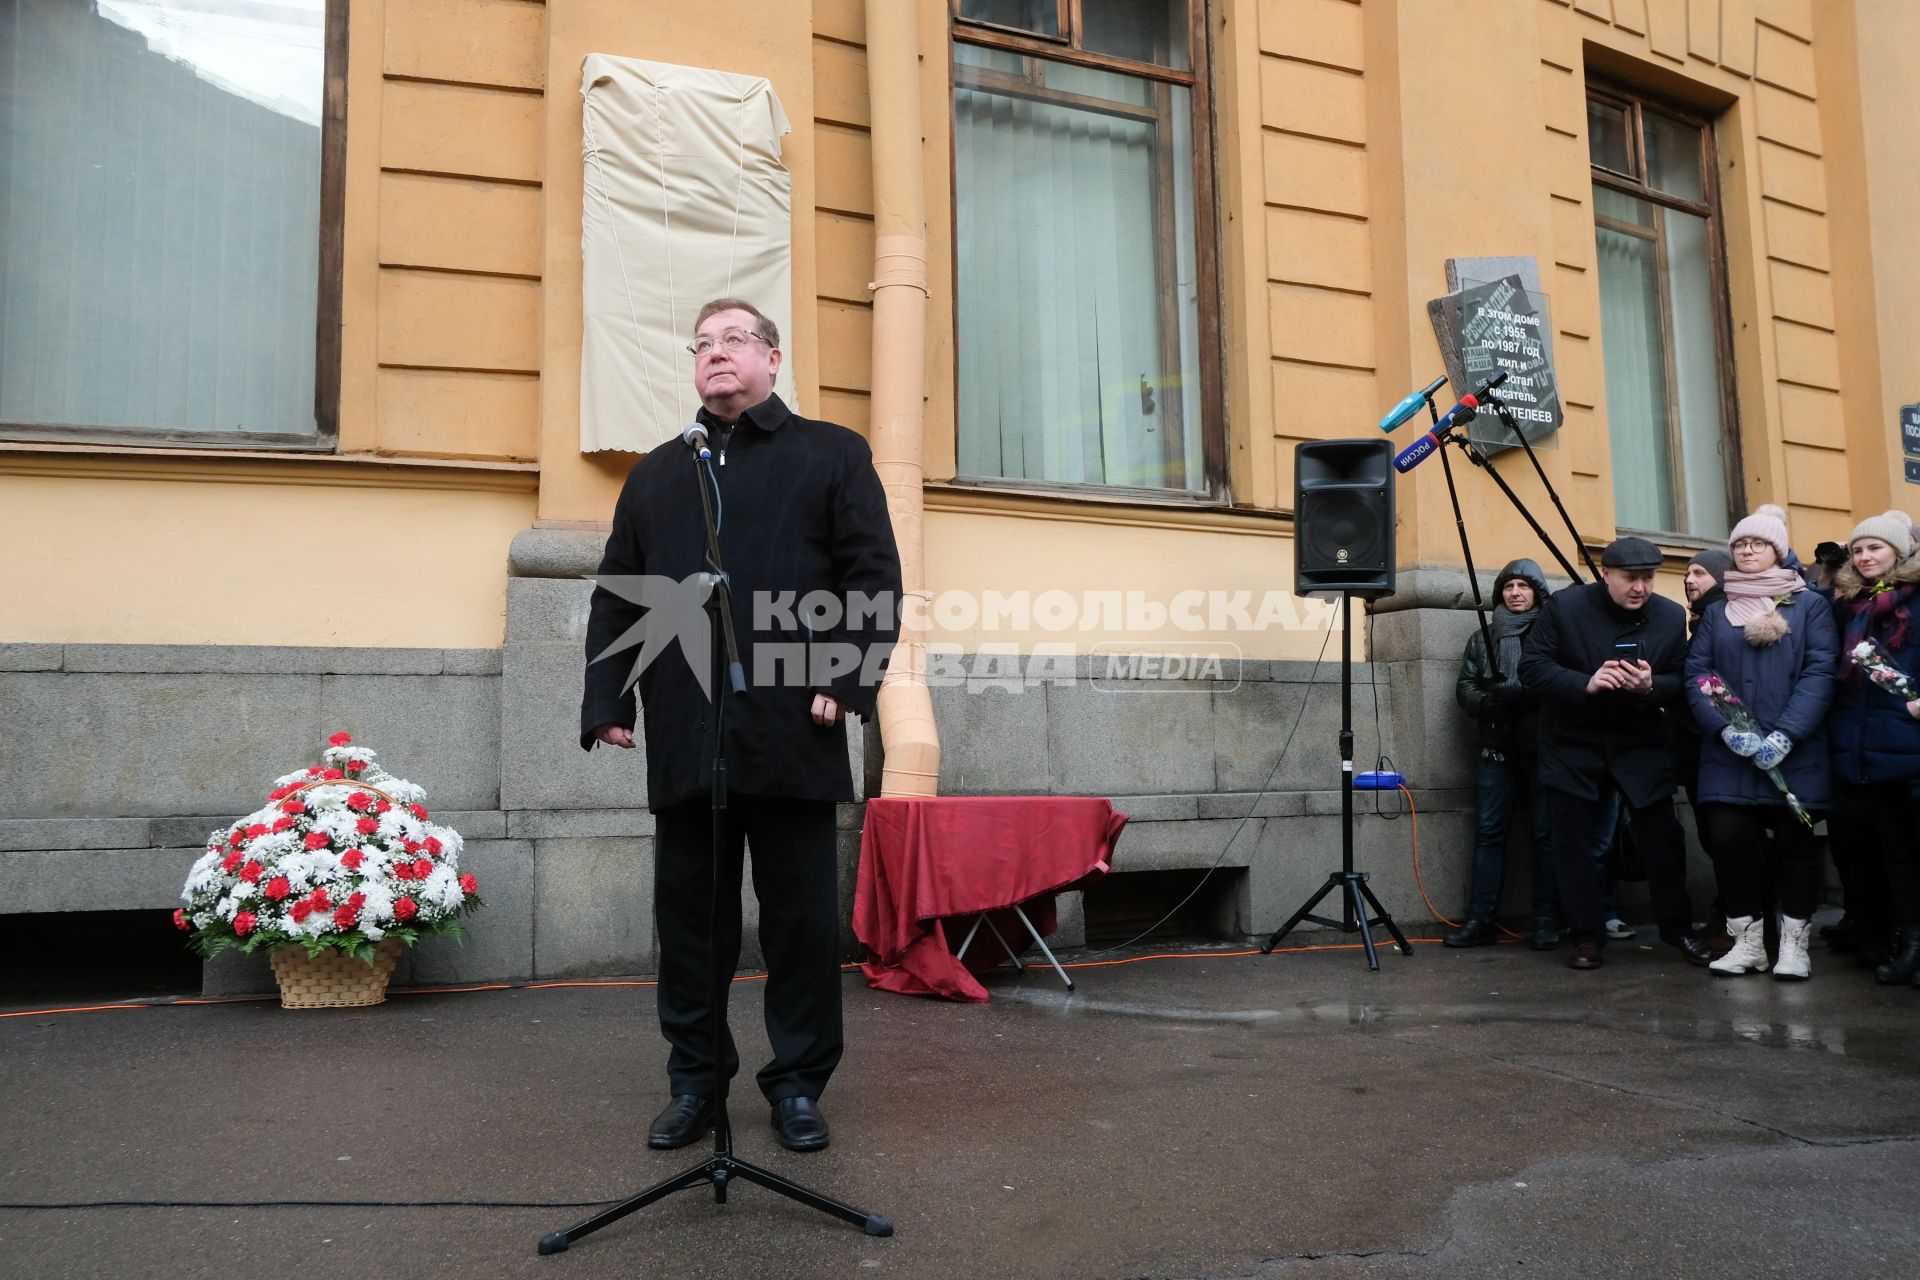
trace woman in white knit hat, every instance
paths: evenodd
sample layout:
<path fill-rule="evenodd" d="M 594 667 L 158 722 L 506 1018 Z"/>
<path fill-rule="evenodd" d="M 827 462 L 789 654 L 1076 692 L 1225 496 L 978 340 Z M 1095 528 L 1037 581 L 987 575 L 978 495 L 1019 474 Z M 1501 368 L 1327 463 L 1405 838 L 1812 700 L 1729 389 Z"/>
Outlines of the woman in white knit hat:
<path fill-rule="evenodd" d="M 1920 679 L 1920 625 L 1916 625 L 1916 597 L 1920 597 L 1920 570 L 1911 518 L 1903 511 L 1890 511 L 1859 522 L 1848 541 L 1849 563 L 1836 574 L 1833 609 L 1841 636 L 1842 668 L 1829 722 L 1836 800 L 1858 819 L 1851 825 L 1861 836 L 1853 848 L 1836 854 L 1857 859 L 1868 874 L 1862 903 L 1847 902 L 1850 913 L 1872 913 L 1876 904 L 1885 903 L 1885 914 L 1868 923 L 1893 926 L 1885 962 L 1874 972 L 1877 980 L 1891 985 L 1913 982 L 1920 973 L 1920 813 L 1914 794 L 1920 783 L 1920 700 L 1908 700 L 1869 679 L 1854 655 L 1868 645 L 1911 679 Z"/>
<path fill-rule="evenodd" d="M 1770 895 L 1781 911 L 1776 979 L 1805 979 L 1810 973 L 1808 938 L 1819 889 L 1820 855 L 1809 824 L 1795 815 L 1775 776 L 1816 819 L 1831 803 L 1825 721 L 1835 686 L 1839 644 L 1831 609 L 1786 562 L 1791 555 L 1784 511 L 1768 503 L 1736 524 L 1728 541 L 1734 564 L 1721 579 L 1725 599 L 1706 609 L 1693 637 L 1686 668 L 1689 705 L 1702 731 L 1699 781 L 1694 795 L 1703 842 L 1712 856 L 1732 946 L 1708 967 L 1718 976 L 1762 972 L 1768 968 L 1763 915 Z M 1735 728 L 1700 687 L 1707 677 L 1718 677 L 1745 706 L 1757 728 Z M 1762 837 L 1770 831 L 1773 839 L 1773 894 L 1763 882 Z"/>

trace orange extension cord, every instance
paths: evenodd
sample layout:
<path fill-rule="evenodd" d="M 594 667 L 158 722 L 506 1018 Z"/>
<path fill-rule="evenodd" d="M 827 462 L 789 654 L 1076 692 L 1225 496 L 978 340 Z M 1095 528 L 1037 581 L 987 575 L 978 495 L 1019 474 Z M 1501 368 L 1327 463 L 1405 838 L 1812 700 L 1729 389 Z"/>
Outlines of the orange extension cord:
<path fill-rule="evenodd" d="M 229 997 L 169 997 L 143 1001 L 0 1012 L 0 1020 L 81 1013 L 256 1002 L 279 998 L 271 993 Z M 1152 961 L 1241 958 L 1267 954 L 1292 954 L 1363 949 L 1364 943 L 1340 943 L 1281 948 L 1266 954 L 1258 949 L 1239 951 L 1202 951 L 1159 953 L 1105 960 L 1062 961 L 1065 970 L 1120 966 Z M 656 987 L 656 980 L 609 980 L 493 983 L 459 986 L 393 988 L 390 995 L 459 994 L 496 991 L 581 988 Z M 1396 788 L 1406 797 L 1411 825 L 1412 863 L 1421 898 L 1435 920 L 1451 928 L 1460 927 L 1437 909 L 1427 892 L 1420 866 L 1418 816 L 1413 794 L 1403 783 Z M 732 981 L 738 983 L 765 981 L 766 974 L 737 975 Z M 1501 932 L 1517 942 L 1521 935 L 1500 925 Z M 1411 938 L 1410 942 L 1432 944 L 1441 940 L 1431 938 Z M 859 968 L 857 963 L 840 966 L 844 972 Z"/>

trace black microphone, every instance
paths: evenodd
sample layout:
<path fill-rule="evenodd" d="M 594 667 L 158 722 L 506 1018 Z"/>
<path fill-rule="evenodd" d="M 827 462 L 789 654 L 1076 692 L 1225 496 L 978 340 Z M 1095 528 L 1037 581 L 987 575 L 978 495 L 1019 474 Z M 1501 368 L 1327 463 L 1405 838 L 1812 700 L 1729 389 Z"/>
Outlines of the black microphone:
<path fill-rule="evenodd" d="M 1477 414 L 1482 398 L 1507 379 L 1507 370 L 1499 370 L 1474 392 L 1467 394 L 1441 417 L 1431 430 L 1415 440 L 1393 459 L 1393 467 L 1403 475 L 1438 450 L 1445 438 L 1455 427 L 1471 421 Z"/>
<path fill-rule="evenodd" d="M 681 438 L 695 453 L 702 460 L 710 458 L 711 454 L 707 444 L 709 435 L 708 430 L 702 425 L 696 422 L 685 429 Z"/>
<path fill-rule="evenodd" d="M 1379 427 L 1384 432 L 1391 432 L 1414 416 L 1417 412 L 1448 379 L 1443 375 L 1430 382 L 1424 389 L 1409 394 L 1380 420 Z"/>

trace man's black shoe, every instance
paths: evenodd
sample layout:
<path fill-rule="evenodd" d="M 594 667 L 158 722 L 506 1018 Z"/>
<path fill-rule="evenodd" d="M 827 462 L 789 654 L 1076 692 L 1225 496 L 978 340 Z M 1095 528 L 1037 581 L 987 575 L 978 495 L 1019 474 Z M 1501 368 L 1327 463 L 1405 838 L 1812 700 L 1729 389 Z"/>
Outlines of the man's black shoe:
<path fill-rule="evenodd" d="M 1703 967 L 1709 964 L 1715 957 L 1712 947 L 1705 937 L 1697 933 L 1687 932 L 1666 940 L 1676 947 L 1690 964 Z"/>
<path fill-rule="evenodd" d="M 1491 921 L 1468 918 L 1464 924 L 1443 936 L 1443 945 L 1452 948 L 1464 948 L 1497 943 L 1497 930 Z"/>
<path fill-rule="evenodd" d="M 1528 940 L 1529 948 L 1536 951 L 1552 951 L 1558 947 L 1560 940 L 1560 933 L 1554 921 L 1548 918 L 1535 918 L 1533 931 Z"/>
<path fill-rule="evenodd" d="M 714 1116 L 713 1100 L 695 1095 L 674 1095 L 665 1109 L 654 1119 L 648 1134 L 647 1145 L 655 1149 L 671 1149 L 686 1146 L 701 1137 L 712 1124 Z"/>
<path fill-rule="evenodd" d="M 1570 968 L 1581 970 L 1590 970 L 1600 968 L 1603 962 L 1599 945 L 1594 942 L 1583 942 L 1576 945 L 1567 963 Z"/>
<path fill-rule="evenodd" d="M 830 1137 L 827 1122 L 814 1100 L 803 1096 L 795 1096 L 772 1103 L 771 1122 L 781 1146 L 796 1152 L 809 1152 L 823 1149 L 829 1145 Z"/>

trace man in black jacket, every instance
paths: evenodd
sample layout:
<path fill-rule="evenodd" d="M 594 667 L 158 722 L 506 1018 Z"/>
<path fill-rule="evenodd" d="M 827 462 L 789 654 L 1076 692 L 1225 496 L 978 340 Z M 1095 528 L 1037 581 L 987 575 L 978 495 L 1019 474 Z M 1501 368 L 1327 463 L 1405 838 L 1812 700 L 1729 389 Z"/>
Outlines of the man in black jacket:
<path fill-rule="evenodd" d="M 853 798 L 844 715 L 872 717 L 882 670 L 898 633 L 900 567 L 884 494 L 866 441 L 847 428 L 794 415 L 771 390 L 782 359 L 777 328 L 751 302 L 718 298 L 699 312 L 693 345 L 694 382 L 714 459 L 708 471 L 679 443 L 664 444 L 635 463 L 619 498 L 590 610 L 581 745 L 634 746 L 633 659 L 621 654 L 597 660 L 641 622 L 642 607 L 620 579 L 684 584 L 707 569 L 700 483 L 718 488 L 721 555 L 730 578 L 734 624 L 748 688 L 727 700 L 724 742 L 730 780 L 720 870 L 723 911 L 711 944 L 729 974 L 738 961 L 743 847 L 749 843 L 767 974 L 765 1021 L 774 1059 L 757 1074 L 781 1144 L 797 1152 L 825 1148 L 830 1134 L 817 1102 L 842 1052 L 835 804 Z M 709 925 L 712 747 L 706 646 L 649 643 L 637 680 L 644 716 L 649 805 L 655 816 L 655 918 L 660 947 L 658 1015 L 667 1042 L 670 1103 L 649 1129 L 649 1146 L 668 1149 L 694 1142 L 713 1123 L 716 1055 L 722 1092 L 739 1067 L 731 1035 L 716 1051 L 709 1032 Z M 671 611 L 654 604 L 647 621 L 684 628 L 685 598 Z"/>
<path fill-rule="evenodd" d="M 1579 969 L 1599 968 L 1605 932 L 1600 886 L 1590 858 L 1607 793 L 1617 789 L 1623 797 L 1631 831 L 1645 863 L 1661 938 L 1679 947 L 1694 964 L 1707 962 L 1706 943 L 1691 933 L 1692 911 L 1685 883 L 1684 838 L 1673 808 L 1675 777 L 1665 709 L 1680 707 L 1687 638 L 1684 609 L 1652 592 L 1654 576 L 1662 561 L 1658 546 L 1644 539 L 1629 537 L 1612 542 L 1602 557 L 1602 581 L 1568 588 L 1553 596 L 1527 638 L 1520 669 L 1523 684 L 1541 699 L 1542 712 L 1537 742 L 1542 784 L 1548 789 L 1560 875 L 1560 893 L 1574 950 L 1568 964 Z"/>

